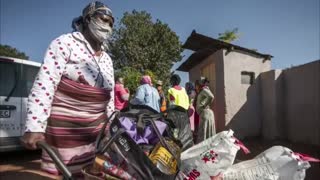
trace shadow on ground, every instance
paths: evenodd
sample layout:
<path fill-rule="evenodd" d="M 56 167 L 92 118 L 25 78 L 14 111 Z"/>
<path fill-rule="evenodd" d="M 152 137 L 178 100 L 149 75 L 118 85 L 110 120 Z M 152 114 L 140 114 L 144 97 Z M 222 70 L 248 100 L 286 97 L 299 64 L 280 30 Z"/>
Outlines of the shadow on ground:
<path fill-rule="evenodd" d="M 25 151 L 8 152 L 4 153 L 0 153 L 1 158 L 0 163 L 0 179 L 2 180 L 23 179 L 42 180 L 46 180 L 61 179 L 60 177 L 54 176 L 41 171 L 40 169 L 40 165 L 41 151 L 31 151 L 23 150 Z"/>

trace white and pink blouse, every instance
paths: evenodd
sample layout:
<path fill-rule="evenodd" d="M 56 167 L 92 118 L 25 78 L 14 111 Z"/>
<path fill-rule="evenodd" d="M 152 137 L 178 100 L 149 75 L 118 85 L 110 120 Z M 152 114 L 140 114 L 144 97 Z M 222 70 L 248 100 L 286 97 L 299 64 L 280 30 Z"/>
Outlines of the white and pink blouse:
<path fill-rule="evenodd" d="M 94 51 L 84 37 L 80 32 L 75 32 L 71 33 L 65 34 L 52 41 L 45 55 L 44 61 L 35 80 L 28 99 L 27 109 L 26 132 L 45 132 L 48 117 L 50 116 L 51 106 L 55 92 L 62 76 L 75 81 L 91 85 L 91 86 L 104 88 L 111 91 L 111 98 L 106 108 L 106 112 L 110 115 L 114 110 L 114 73 L 112 60 L 106 52 L 103 52 L 99 57 L 94 55 Z"/>

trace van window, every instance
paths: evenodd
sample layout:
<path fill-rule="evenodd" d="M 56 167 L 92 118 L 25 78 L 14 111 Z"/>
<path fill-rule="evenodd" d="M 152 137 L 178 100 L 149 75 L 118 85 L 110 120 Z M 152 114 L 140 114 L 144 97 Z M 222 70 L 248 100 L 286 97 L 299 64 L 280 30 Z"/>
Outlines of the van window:
<path fill-rule="evenodd" d="M 20 97 L 19 83 L 20 79 L 20 64 L 13 63 L 7 62 L 0 62 L 0 96 L 4 96 L 7 97 L 10 93 L 14 87 L 13 95 L 12 93 L 11 97 Z M 16 85 L 16 87 L 14 89 L 15 83 Z"/>
<path fill-rule="evenodd" d="M 28 96 L 33 85 L 33 83 L 37 74 L 39 70 L 39 67 L 38 67 L 27 65 L 23 64 L 25 65 L 22 65 L 22 72 L 21 87 L 22 91 L 21 92 L 21 96 L 24 97 L 28 97 Z"/>

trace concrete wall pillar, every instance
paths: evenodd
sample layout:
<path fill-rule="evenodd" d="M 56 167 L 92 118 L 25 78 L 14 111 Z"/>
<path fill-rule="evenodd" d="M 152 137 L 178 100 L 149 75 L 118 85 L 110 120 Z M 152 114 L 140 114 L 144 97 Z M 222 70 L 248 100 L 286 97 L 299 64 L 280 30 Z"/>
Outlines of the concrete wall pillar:
<path fill-rule="evenodd" d="M 283 71 L 284 75 L 285 85 L 284 87 L 285 91 L 285 112 L 287 135 L 289 140 L 295 142 L 301 142 L 311 144 L 320 145 L 320 104 L 319 106 L 320 98 L 320 60 L 313 62 L 296 67 L 291 68 Z"/>
<path fill-rule="evenodd" d="M 262 107 L 261 105 L 262 111 L 261 109 L 262 115 L 262 136 L 266 139 L 272 140 L 279 138 L 283 139 L 286 138 L 284 113 L 284 88 L 283 90 L 284 83 L 283 79 L 282 70 L 273 70 L 266 72 L 262 73 L 260 77 L 261 83 L 261 99 Z"/>

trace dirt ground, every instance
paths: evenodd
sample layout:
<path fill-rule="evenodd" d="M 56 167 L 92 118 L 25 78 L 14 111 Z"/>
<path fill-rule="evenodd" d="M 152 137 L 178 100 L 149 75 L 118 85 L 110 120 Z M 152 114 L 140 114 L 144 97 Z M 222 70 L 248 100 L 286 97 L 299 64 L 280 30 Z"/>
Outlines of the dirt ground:
<path fill-rule="evenodd" d="M 19 151 L 15 152 L 5 153 L 0 153 L 0 179 L 3 180 L 22 179 L 39 180 L 62 179 L 60 177 L 53 176 L 40 171 L 40 151 Z M 293 150 L 293 151 L 307 154 L 319 159 L 320 157 L 320 147 L 313 146 L 304 144 L 291 143 L 284 141 L 267 141 L 256 138 L 249 139 L 243 140 L 243 143 L 250 149 L 251 153 L 246 155 L 242 152 L 237 153 L 236 162 L 239 162 L 245 160 L 250 159 L 257 155 L 266 149 L 274 145 L 280 145 L 285 146 Z M 309 180 L 320 180 L 320 163 L 311 163 L 311 168 L 308 169 L 306 173 L 307 174 L 306 179 Z"/>
<path fill-rule="evenodd" d="M 16 180 L 21 179 L 36 180 L 44 180 L 59 179 L 63 179 L 56 176 L 53 176 L 44 172 L 40 171 L 40 165 L 41 151 L 31 151 L 23 150 L 25 151 L 21 151 L 0 153 L 0 179 L 3 180 Z"/>

